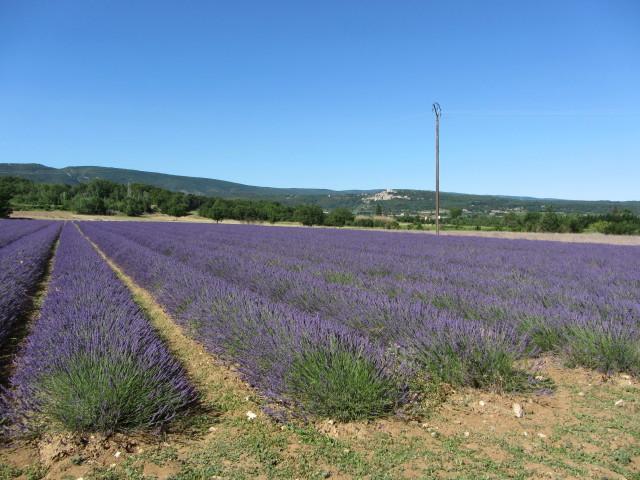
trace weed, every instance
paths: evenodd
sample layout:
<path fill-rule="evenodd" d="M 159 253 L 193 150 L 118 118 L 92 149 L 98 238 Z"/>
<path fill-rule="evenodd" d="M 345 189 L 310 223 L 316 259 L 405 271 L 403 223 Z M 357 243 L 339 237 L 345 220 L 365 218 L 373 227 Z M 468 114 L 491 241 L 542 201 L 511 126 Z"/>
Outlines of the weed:
<path fill-rule="evenodd" d="M 399 393 L 396 384 L 381 371 L 373 362 L 354 352 L 318 348 L 305 350 L 293 363 L 287 382 L 292 396 L 298 400 L 306 410 L 320 416 L 325 416 L 345 421 L 376 417 L 391 412 L 398 401 Z"/>

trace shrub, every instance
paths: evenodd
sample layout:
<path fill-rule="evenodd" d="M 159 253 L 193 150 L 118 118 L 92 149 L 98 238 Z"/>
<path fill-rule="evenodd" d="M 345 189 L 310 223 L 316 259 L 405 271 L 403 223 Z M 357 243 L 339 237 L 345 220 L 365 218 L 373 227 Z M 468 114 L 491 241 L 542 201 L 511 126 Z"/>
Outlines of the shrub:
<path fill-rule="evenodd" d="M 12 211 L 10 203 L 12 196 L 7 190 L 0 189 L 0 218 L 8 217 Z"/>
<path fill-rule="evenodd" d="M 350 223 L 354 220 L 354 215 L 349 209 L 345 208 L 336 208 L 327 215 L 325 221 L 324 220 L 325 225 L 334 226 L 344 226 Z"/>
<path fill-rule="evenodd" d="M 313 205 L 299 205 L 295 210 L 293 216 L 294 220 L 301 222 L 304 226 L 322 225 L 324 222 L 324 213 L 321 207 Z"/>
<path fill-rule="evenodd" d="M 525 373 L 513 367 L 513 362 L 523 351 L 514 331 L 506 326 L 499 327 L 486 325 L 475 321 L 443 318 L 434 319 L 415 332 L 410 341 L 418 362 L 434 380 L 457 386 L 464 386 L 511 391 L 524 389 L 527 378 Z"/>
<path fill-rule="evenodd" d="M 332 348 L 323 348 L 311 347 L 301 352 L 293 362 L 287 381 L 290 394 L 302 405 L 305 410 L 314 414 L 345 421 L 377 417 L 391 412 L 399 400 L 399 389 L 395 382 L 385 373 L 381 367 L 361 353 Z"/>
<path fill-rule="evenodd" d="M 582 366 L 599 370 L 605 373 L 627 372 L 636 375 L 640 374 L 640 343 L 637 336 L 628 329 L 623 329 L 616 326 L 610 329 L 606 324 L 598 327 L 594 326 L 576 326 L 568 327 L 566 337 L 566 345 L 563 350 L 569 366 Z"/>
<path fill-rule="evenodd" d="M 564 339 L 564 328 L 556 322 L 551 322 L 542 318 L 530 318 L 523 321 L 520 326 L 521 333 L 529 337 L 529 354 L 535 354 L 556 351 L 563 345 Z"/>
<path fill-rule="evenodd" d="M 66 369 L 60 369 L 41 379 L 41 383 L 37 390 L 42 395 L 39 399 L 42 409 L 42 413 L 70 430 L 78 432 L 124 430 L 154 427 L 159 412 L 175 411 L 184 406 L 184 397 L 172 385 L 165 382 L 157 368 L 141 369 L 134 360 L 125 358 L 116 360 L 108 357 L 93 357 L 86 355 L 79 355 L 71 361 Z"/>

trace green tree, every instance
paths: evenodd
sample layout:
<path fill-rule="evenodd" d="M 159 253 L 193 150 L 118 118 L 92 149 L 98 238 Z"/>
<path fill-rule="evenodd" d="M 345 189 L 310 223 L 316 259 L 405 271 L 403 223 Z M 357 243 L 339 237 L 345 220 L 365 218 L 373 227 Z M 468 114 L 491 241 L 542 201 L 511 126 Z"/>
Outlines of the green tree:
<path fill-rule="evenodd" d="M 324 222 L 324 213 L 321 207 L 313 205 L 300 205 L 295 209 L 294 214 L 294 220 L 301 222 L 304 226 L 322 225 Z"/>
<path fill-rule="evenodd" d="M 451 208 L 450 209 L 450 218 L 453 220 L 457 219 L 462 216 L 463 211 L 461 208 L 457 207 L 453 207 Z"/>
<path fill-rule="evenodd" d="M 121 210 L 125 215 L 130 216 L 138 216 L 143 214 L 145 210 L 145 205 L 141 200 L 130 197 L 127 197 L 121 204 Z"/>
<path fill-rule="evenodd" d="M 377 203 L 376 206 L 375 211 L 375 215 L 381 216 L 383 213 L 382 205 L 379 203 Z"/>
<path fill-rule="evenodd" d="M 171 196 L 171 197 L 162 208 L 163 213 L 169 215 L 178 217 L 182 216 L 186 216 L 189 212 L 189 203 L 183 195 L 180 194 Z"/>
<path fill-rule="evenodd" d="M 527 212 L 523 219 L 524 228 L 526 231 L 533 232 L 538 230 L 538 226 L 540 222 L 541 218 L 541 214 L 538 212 Z"/>
<path fill-rule="evenodd" d="M 503 223 L 507 230 L 514 231 L 521 231 L 520 217 L 516 213 L 512 212 L 508 212 L 503 219 Z"/>
<path fill-rule="evenodd" d="M 228 216 L 228 210 L 227 206 L 223 200 L 217 199 L 210 208 L 211 218 L 218 222 L 222 220 Z"/>
<path fill-rule="evenodd" d="M 12 197 L 11 192 L 7 189 L 0 187 L 0 218 L 4 218 L 9 216 L 12 210 L 10 203 Z"/>
<path fill-rule="evenodd" d="M 348 223 L 353 222 L 354 218 L 353 213 L 349 209 L 345 208 L 336 208 L 328 214 L 326 218 L 324 223 L 327 225 L 336 226 L 344 226 Z"/>
<path fill-rule="evenodd" d="M 549 208 L 544 213 L 540 222 L 540 230 L 544 232 L 559 232 L 561 229 L 561 222 L 558 216 L 553 210 Z"/>
<path fill-rule="evenodd" d="M 99 197 L 86 194 L 79 194 L 81 195 L 76 195 L 71 203 L 72 210 L 81 214 L 106 214 L 106 209 L 105 204 L 103 199 Z"/>

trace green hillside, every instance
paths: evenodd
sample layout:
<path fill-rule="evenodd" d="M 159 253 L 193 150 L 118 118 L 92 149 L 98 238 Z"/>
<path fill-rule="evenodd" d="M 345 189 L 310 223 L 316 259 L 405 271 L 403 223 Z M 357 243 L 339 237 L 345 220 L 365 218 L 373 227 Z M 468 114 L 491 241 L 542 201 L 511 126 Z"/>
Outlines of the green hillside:
<path fill-rule="evenodd" d="M 382 190 L 356 190 L 338 191 L 326 189 L 278 188 L 251 186 L 222 180 L 183 176 L 116 168 L 85 166 L 68 167 L 57 169 L 38 164 L 22 164 L 0 163 L 0 176 L 12 176 L 24 178 L 40 183 L 78 185 L 94 179 L 103 179 L 122 184 L 129 183 L 151 185 L 168 190 L 212 197 L 230 198 L 265 199 L 291 205 L 305 203 L 318 205 L 328 210 L 340 207 L 348 208 L 358 213 L 373 213 L 379 204 L 386 214 L 412 213 L 431 210 L 434 206 L 434 191 L 397 189 L 392 198 L 376 201 L 368 197 Z M 640 201 L 617 202 L 613 201 L 583 201 L 490 195 L 480 195 L 443 192 L 441 196 L 442 208 L 461 208 L 478 213 L 514 211 L 542 211 L 549 206 L 558 212 L 606 214 L 614 209 L 628 209 L 640 215 Z"/>
<path fill-rule="evenodd" d="M 58 169 L 49 167 L 39 164 L 22 164 L 0 163 L 0 176 L 15 176 L 31 180 L 40 183 L 55 183 L 74 184 L 85 183 L 93 179 L 103 179 L 122 184 L 131 183 L 137 183 L 155 186 L 169 190 L 208 196 L 215 196 L 229 198 L 252 198 L 256 197 L 326 195 L 336 194 L 369 193 L 377 191 L 353 191 L 339 192 L 327 189 L 274 188 L 251 186 L 222 180 L 174 175 L 126 169 L 89 166 L 75 166 Z"/>

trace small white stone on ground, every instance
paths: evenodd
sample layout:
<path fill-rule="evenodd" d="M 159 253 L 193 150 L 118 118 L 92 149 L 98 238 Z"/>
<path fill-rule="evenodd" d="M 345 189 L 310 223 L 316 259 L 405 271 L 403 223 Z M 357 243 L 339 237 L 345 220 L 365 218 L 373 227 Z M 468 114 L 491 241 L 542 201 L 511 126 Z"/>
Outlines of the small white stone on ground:
<path fill-rule="evenodd" d="M 583 396 L 586 394 L 584 392 L 580 391 L 578 394 L 578 396 Z"/>
<path fill-rule="evenodd" d="M 621 377 L 626 380 L 632 379 L 631 378 L 631 376 L 627 374 L 622 374 Z"/>
<path fill-rule="evenodd" d="M 116 458 L 119 458 L 121 454 L 121 452 L 120 451 L 116 451 L 114 454 L 115 459 Z"/>
<path fill-rule="evenodd" d="M 539 438 L 546 438 L 546 435 L 543 433 L 539 433 L 537 434 Z"/>
<path fill-rule="evenodd" d="M 624 400 L 620 399 L 615 402 L 615 406 L 624 406 Z"/>
<path fill-rule="evenodd" d="M 480 406 L 482 407 L 486 405 L 486 403 L 482 400 L 480 400 L 479 403 Z"/>
<path fill-rule="evenodd" d="M 528 432 L 526 431 L 524 431 L 523 434 L 524 436 L 528 436 Z"/>
<path fill-rule="evenodd" d="M 252 411 L 248 411 L 246 414 L 248 420 L 255 420 L 253 419 L 257 418 L 257 414 Z"/>
<path fill-rule="evenodd" d="M 512 408 L 514 414 L 516 418 L 520 418 L 524 417 L 524 410 L 520 404 L 518 403 L 513 403 Z"/>
<path fill-rule="evenodd" d="M 213 432 L 216 431 L 216 427 L 212 427 L 214 426 L 210 427 L 209 430 L 208 428 L 209 432 Z"/>
<path fill-rule="evenodd" d="M 464 435 L 465 437 L 469 437 L 470 436 L 470 432 L 466 431 L 465 430 Z"/>
<path fill-rule="evenodd" d="M 539 381 L 544 380 L 544 377 L 540 375 L 538 375 L 534 377 L 536 381 L 537 380 Z"/>

